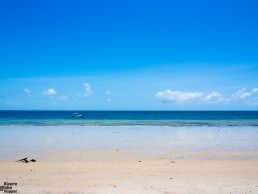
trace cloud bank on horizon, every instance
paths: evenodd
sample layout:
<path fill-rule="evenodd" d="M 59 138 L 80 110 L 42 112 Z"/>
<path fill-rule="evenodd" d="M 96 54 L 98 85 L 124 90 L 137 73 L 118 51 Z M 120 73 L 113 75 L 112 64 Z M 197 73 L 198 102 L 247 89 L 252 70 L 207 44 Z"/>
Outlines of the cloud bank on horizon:
<path fill-rule="evenodd" d="M 169 103 L 224 103 L 228 103 L 238 101 L 246 102 L 255 105 L 258 103 L 258 95 L 256 95 L 258 92 L 258 88 L 254 88 L 250 91 L 246 91 L 246 88 L 243 88 L 230 95 L 226 96 L 216 91 L 212 91 L 211 93 L 197 92 L 190 92 L 182 91 L 168 90 L 157 92 L 155 96 L 160 102 Z M 92 92 L 91 87 L 89 83 L 84 83 L 83 85 L 85 88 L 85 92 L 83 96 L 83 97 L 87 97 L 92 94 Z M 51 89 L 44 90 L 42 93 L 43 96 L 54 96 L 58 93 L 55 89 L 49 88 Z M 112 100 L 111 98 L 113 94 L 112 92 L 108 90 L 104 93 L 108 98 L 105 100 L 109 102 Z M 26 88 L 26 89 L 23 90 L 26 95 L 31 98 L 32 96 L 32 90 Z M 63 95 L 61 95 L 57 97 L 57 99 L 62 100 L 67 100 L 69 96 Z M 81 94 L 78 94 L 79 97 L 81 97 Z"/>
<path fill-rule="evenodd" d="M 250 91 L 246 93 L 246 88 L 243 88 L 232 94 L 228 96 L 225 96 L 220 93 L 216 91 L 207 94 L 200 92 L 194 92 L 174 91 L 168 90 L 159 92 L 156 94 L 156 98 L 162 102 L 179 103 L 229 103 L 235 101 L 240 101 L 255 105 L 257 105 L 258 101 L 258 95 L 256 95 L 258 92 L 258 88 L 254 88 Z"/>
<path fill-rule="evenodd" d="M 201 91 L 195 92 L 191 92 L 171 90 L 168 90 L 157 92 L 155 96 L 160 102 L 169 103 L 197 103 L 195 104 L 202 103 L 229 103 L 237 101 L 240 101 L 255 105 L 258 103 L 258 88 L 254 88 L 250 91 L 246 91 L 246 88 L 243 88 L 232 94 L 227 96 L 220 93 L 216 91 L 213 91 L 209 93 L 199 92 Z M 82 84 L 85 90 L 83 96 L 80 94 L 77 95 L 80 97 L 87 97 L 92 94 L 92 92 L 91 87 L 89 83 L 86 83 Z M 52 88 L 48 89 L 43 91 L 42 94 L 44 96 L 52 97 L 57 95 L 58 91 Z M 109 102 L 113 99 L 111 98 L 113 94 L 111 91 L 107 90 L 105 93 L 106 97 L 108 98 L 105 100 Z M 25 88 L 23 91 L 27 96 L 31 98 L 32 96 L 32 90 Z M 58 95 L 56 99 L 63 100 L 67 100 L 69 97 L 63 94 L 59 96 Z"/>
<path fill-rule="evenodd" d="M 193 92 L 189 91 L 167 90 L 158 92 L 156 93 L 155 97 L 158 101 L 162 103 L 177 104 L 177 105 L 194 104 L 198 105 L 203 104 L 215 104 L 219 105 L 232 104 L 240 102 L 249 105 L 258 106 L 258 88 L 254 88 L 248 91 L 245 87 L 233 93 L 228 95 L 224 95 L 217 91 L 213 91 L 208 93 L 197 91 Z M 42 91 L 42 96 L 48 97 L 49 100 L 57 100 L 62 101 L 70 99 L 70 102 L 74 101 L 78 101 L 78 99 L 87 98 L 92 94 L 94 98 L 94 96 L 89 83 L 86 82 L 81 85 L 83 86 L 81 91 L 83 92 L 84 87 L 84 93 L 80 93 L 76 96 L 70 96 L 62 94 L 58 95 L 57 89 L 50 88 Z M 110 102 L 112 101 L 113 93 L 109 89 L 104 93 L 106 97 L 101 99 L 99 102 L 103 101 Z M 27 95 L 28 98 L 33 98 L 32 91 L 31 89 L 26 88 L 22 91 Z M 150 95 L 149 98 L 153 98 Z M 34 92 L 36 96 L 37 94 Z"/>
<path fill-rule="evenodd" d="M 227 90 L 210 90 L 210 87 L 193 91 L 189 86 L 189 90 L 185 90 L 186 86 L 182 87 L 182 90 L 176 90 L 170 89 L 157 91 L 156 88 L 163 87 L 164 83 L 158 83 L 149 79 L 138 81 L 139 77 L 135 80 L 124 82 L 123 78 L 119 77 L 119 79 L 114 81 L 110 78 L 109 82 L 99 82 L 94 81 L 78 83 L 78 80 L 58 78 L 49 80 L 47 83 L 45 79 L 41 80 L 39 79 L 25 80 L 23 85 L 32 85 L 32 87 L 18 88 L 12 92 L 10 91 L 5 93 L 1 89 L 0 102 L 0 109 L 25 109 L 28 107 L 34 107 L 30 109 L 88 109 L 92 110 L 111 109 L 128 110 L 126 109 L 141 110 L 183 110 L 187 109 L 200 110 L 207 110 L 212 109 L 221 110 L 232 110 L 237 109 L 242 110 L 249 109 L 254 110 L 258 108 L 258 86 L 250 89 L 233 87 L 236 89 Z M 24 81 L 18 79 L 17 82 L 14 78 L 15 85 Z M 180 88 L 177 84 L 168 84 L 173 87 Z M 157 83 L 153 88 L 153 82 Z M 111 82 L 116 82 L 112 86 Z M 94 87 L 93 88 L 91 82 L 93 82 Z M 52 87 L 46 88 L 47 85 Z M 8 87 L 4 90 L 8 91 Z"/>

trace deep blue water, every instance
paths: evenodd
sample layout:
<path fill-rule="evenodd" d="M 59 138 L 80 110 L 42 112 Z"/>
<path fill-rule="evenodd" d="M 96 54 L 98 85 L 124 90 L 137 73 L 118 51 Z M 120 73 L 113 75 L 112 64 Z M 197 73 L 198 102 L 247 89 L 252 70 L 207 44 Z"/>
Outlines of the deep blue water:
<path fill-rule="evenodd" d="M 172 126 L 198 126 L 202 125 L 213 126 L 258 126 L 258 111 L 0 111 L 0 125 L 106 125 L 110 126 L 125 125 L 139 125 Z M 84 116 L 80 118 L 76 118 L 72 117 L 72 113 L 78 113 Z"/>

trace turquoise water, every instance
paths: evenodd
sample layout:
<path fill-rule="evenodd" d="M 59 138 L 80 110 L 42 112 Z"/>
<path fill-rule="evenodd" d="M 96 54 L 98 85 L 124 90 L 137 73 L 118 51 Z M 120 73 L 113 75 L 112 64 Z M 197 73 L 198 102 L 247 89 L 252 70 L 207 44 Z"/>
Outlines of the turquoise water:
<path fill-rule="evenodd" d="M 258 126 L 258 111 L 0 111 L 0 125 L 32 125 L 36 126 L 61 125 L 71 125 L 94 126 L 126 126 L 130 125 L 157 126 Z M 83 116 L 78 118 L 72 117 L 73 113 L 77 113 Z"/>

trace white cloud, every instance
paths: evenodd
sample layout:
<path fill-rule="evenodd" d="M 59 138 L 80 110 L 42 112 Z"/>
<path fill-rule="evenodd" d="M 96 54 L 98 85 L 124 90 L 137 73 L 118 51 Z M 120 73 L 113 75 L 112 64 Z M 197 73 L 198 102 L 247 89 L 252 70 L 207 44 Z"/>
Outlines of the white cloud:
<path fill-rule="evenodd" d="M 221 94 L 218 92 L 214 91 L 212 92 L 205 97 L 204 100 L 205 101 L 208 103 L 216 103 L 224 101 L 228 101 L 227 99 L 223 98 L 222 94 Z"/>
<path fill-rule="evenodd" d="M 218 98 L 222 96 L 221 94 L 215 91 L 212 92 L 208 95 L 206 96 L 205 101 L 208 101 L 214 98 Z"/>
<path fill-rule="evenodd" d="M 67 100 L 68 98 L 68 96 L 62 95 L 58 97 L 60 100 Z"/>
<path fill-rule="evenodd" d="M 106 101 L 109 102 L 113 101 L 112 100 L 111 96 L 114 94 L 110 91 L 106 91 L 105 96 L 106 94 L 107 98 Z"/>
<path fill-rule="evenodd" d="M 189 92 L 177 91 L 165 90 L 167 91 L 158 92 L 156 95 L 157 98 L 162 101 L 167 102 L 184 102 L 197 99 L 204 95 L 200 92 Z"/>
<path fill-rule="evenodd" d="M 255 93 L 258 93 L 258 88 L 254 88 L 252 91 L 253 95 Z"/>
<path fill-rule="evenodd" d="M 50 88 L 50 89 L 43 91 L 43 95 L 49 96 L 53 96 L 57 94 L 57 90 L 56 92 L 55 90 Z"/>
<path fill-rule="evenodd" d="M 205 94 L 202 92 L 192 92 L 174 91 L 168 90 L 156 93 L 156 98 L 162 101 L 163 102 L 181 102 L 194 101 L 200 103 L 227 103 L 235 101 L 235 102 L 239 102 L 241 101 L 245 103 L 252 104 L 257 104 L 258 102 L 258 88 L 254 88 L 250 91 L 246 91 L 246 89 L 244 88 L 231 95 L 225 96 L 222 94 L 216 91 L 212 91 L 211 93 Z"/>
<path fill-rule="evenodd" d="M 258 93 L 258 88 L 254 88 L 251 92 L 246 92 L 246 89 L 244 88 L 238 91 L 234 94 L 230 96 L 235 100 L 242 99 L 249 97 L 254 94 L 257 93 Z"/>
<path fill-rule="evenodd" d="M 92 91 L 89 83 L 84 83 L 83 86 L 85 87 L 85 91 L 84 96 L 86 97 L 90 95 L 91 93 L 92 95 Z"/>
<path fill-rule="evenodd" d="M 110 91 L 106 91 L 106 93 L 104 93 L 108 96 L 112 95 L 113 93 Z"/>
<path fill-rule="evenodd" d="M 33 96 L 32 95 L 32 91 L 29 89 L 25 89 L 23 90 L 25 94 L 29 97 Z"/>

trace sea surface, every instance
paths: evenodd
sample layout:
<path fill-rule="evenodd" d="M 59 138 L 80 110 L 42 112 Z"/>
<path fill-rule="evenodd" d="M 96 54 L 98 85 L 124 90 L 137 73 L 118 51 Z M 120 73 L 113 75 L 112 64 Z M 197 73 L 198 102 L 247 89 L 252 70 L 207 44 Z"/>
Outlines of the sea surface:
<path fill-rule="evenodd" d="M 0 111 L 0 125 L 4 126 L 9 125 L 22 125 L 45 126 L 59 126 L 68 125 L 91 126 L 132 126 L 136 125 L 151 126 L 258 126 L 258 111 Z M 71 117 L 75 113 L 83 116 L 81 117 Z"/>

